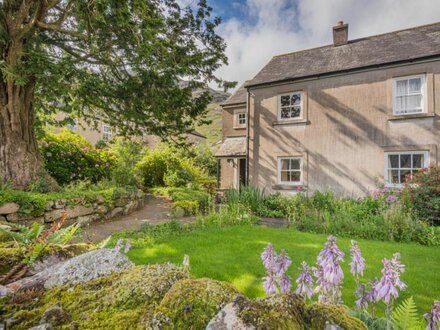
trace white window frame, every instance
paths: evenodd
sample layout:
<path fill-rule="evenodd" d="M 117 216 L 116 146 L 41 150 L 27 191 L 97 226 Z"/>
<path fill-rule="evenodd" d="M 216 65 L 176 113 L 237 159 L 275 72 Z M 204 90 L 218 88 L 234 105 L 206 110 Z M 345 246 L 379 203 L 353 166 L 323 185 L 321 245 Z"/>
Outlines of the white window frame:
<path fill-rule="evenodd" d="M 284 156 L 282 157 L 278 157 L 277 162 L 277 180 L 278 184 L 282 185 L 297 186 L 301 186 L 303 183 L 303 158 L 299 156 Z M 300 170 L 300 180 L 298 181 L 283 181 L 281 180 L 281 176 L 282 160 L 292 160 L 292 159 L 301 161 L 300 162 L 300 167 L 299 172 Z"/>
<path fill-rule="evenodd" d="M 112 128 L 111 126 L 106 124 L 102 124 L 102 139 L 106 141 L 108 141 L 112 140 L 113 135 Z M 107 128 L 110 131 L 106 131 Z"/>
<path fill-rule="evenodd" d="M 417 74 L 419 75 L 415 75 L 398 77 L 393 78 L 393 115 L 398 116 L 402 116 L 415 115 L 428 112 L 427 111 L 427 93 L 426 78 L 426 74 Z M 415 78 L 420 78 L 421 80 L 421 90 L 422 96 L 421 107 L 422 105 L 421 111 L 408 113 L 401 113 L 397 112 L 397 104 L 396 100 L 397 98 L 397 82 L 399 81 L 413 79 Z"/>
<path fill-rule="evenodd" d="M 291 121 L 302 120 L 304 116 L 304 92 L 302 91 L 294 91 L 287 93 L 279 94 L 277 100 L 278 104 L 277 109 L 278 113 L 277 115 L 278 121 Z M 293 94 L 299 94 L 301 99 L 301 101 L 299 105 L 300 107 L 300 115 L 299 117 L 291 118 L 282 118 L 281 115 L 281 109 L 283 108 L 281 105 L 281 97 L 287 95 L 291 96 Z"/>
<path fill-rule="evenodd" d="M 247 117 L 246 110 L 240 109 L 234 111 L 234 128 L 246 128 L 247 122 Z M 240 120 L 239 116 L 241 115 L 244 114 L 245 118 L 245 122 L 244 124 L 240 124 Z"/>
<path fill-rule="evenodd" d="M 417 155 L 423 155 L 424 157 L 424 163 L 422 164 L 422 168 L 426 168 L 428 167 L 430 162 L 429 157 L 429 151 L 409 151 L 403 150 L 405 151 L 385 152 L 384 155 L 384 176 L 385 186 L 388 187 L 392 187 L 399 188 L 404 187 L 402 183 L 398 184 L 390 182 L 389 173 L 388 160 L 388 156 L 391 155 L 400 155 L 404 154 Z M 405 170 L 410 169 L 411 171 L 414 169 L 412 163 L 411 164 L 411 168 L 404 168 Z M 399 160 L 399 167 L 395 169 L 401 170 L 400 163 L 400 157 Z"/>

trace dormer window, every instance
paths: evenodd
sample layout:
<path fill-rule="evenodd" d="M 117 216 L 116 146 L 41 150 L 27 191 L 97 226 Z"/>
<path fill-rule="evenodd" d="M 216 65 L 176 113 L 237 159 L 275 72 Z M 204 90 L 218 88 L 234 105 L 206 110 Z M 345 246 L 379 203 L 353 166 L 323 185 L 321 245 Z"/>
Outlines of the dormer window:
<path fill-rule="evenodd" d="M 426 95 L 426 79 L 425 75 L 415 75 L 417 76 L 412 76 L 397 78 L 394 79 L 394 100 L 393 111 L 394 115 L 408 115 L 422 113 L 426 112 L 426 107 L 425 103 Z"/>
<path fill-rule="evenodd" d="M 247 111 L 243 110 L 239 109 L 241 110 L 235 110 L 234 113 L 234 128 L 246 128 L 247 119 L 246 112 Z"/>
<path fill-rule="evenodd" d="M 303 92 L 291 92 L 293 93 L 283 94 L 278 96 L 278 120 L 282 121 L 285 120 L 290 120 L 301 119 L 303 116 Z"/>

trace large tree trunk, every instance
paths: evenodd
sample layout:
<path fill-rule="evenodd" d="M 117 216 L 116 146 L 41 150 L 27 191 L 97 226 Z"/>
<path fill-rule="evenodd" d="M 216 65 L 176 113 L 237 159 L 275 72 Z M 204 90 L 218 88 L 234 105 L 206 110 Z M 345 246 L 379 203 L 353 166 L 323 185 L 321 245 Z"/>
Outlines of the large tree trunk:
<path fill-rule="evenodd" d="M 42 164 L 39 154 L 36 140 L 34 127 L 35 121 L 35 116 L 32 103 L 34 90 L 34 83 L 31 81 L 24 86 L 0 83 L 1 102 L 0 109 L 0 180 L 11 183 L 15 188 L 24 189 L 36 177 L 36 173 Z"/>

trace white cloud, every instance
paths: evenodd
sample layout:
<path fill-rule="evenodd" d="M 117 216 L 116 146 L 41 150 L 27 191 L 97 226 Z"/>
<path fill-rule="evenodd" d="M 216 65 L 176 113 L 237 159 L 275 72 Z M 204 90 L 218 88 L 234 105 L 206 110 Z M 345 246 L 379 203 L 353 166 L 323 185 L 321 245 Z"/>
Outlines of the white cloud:
<path fill-rule="evenodd" d="M 232 18 L 224 22 L 219 28 L 218 32 L 227 42 L 227 54 L 230 64 L 219 69 L 218 74 L 226 80 L 242 82 L 255 76 L 270 59 L 274 55 L 332 43 L 332 27 L 339 20 L 349 23 L 349 39 L 353 39 L 439 21 L 440 1 L 436 0 L 298 0 L 246 0 L 245 5 L 237 6 L 231 5 L 231 10 L 247 10 L 249 17 L 245 22 Z"/>

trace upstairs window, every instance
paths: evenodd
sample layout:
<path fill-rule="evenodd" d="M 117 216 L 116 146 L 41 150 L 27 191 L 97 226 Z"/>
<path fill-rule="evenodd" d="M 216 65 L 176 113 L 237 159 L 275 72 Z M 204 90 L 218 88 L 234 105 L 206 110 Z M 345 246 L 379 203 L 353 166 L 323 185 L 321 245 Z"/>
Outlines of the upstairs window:
<path fill-rule="evenodd" d="M 278 184 L 295 185 L 300 185 L 302 181 L 302 158 L 298 157 L 282 157 L 278 159 Z"/>
<path fill-rule="evenodd" d="M 102 126 L 102 136 L 103 140 L 104 140 L 108 141 L 112 139 L 112 130 L 111 126 L 104 124 Z"/>
<path fill-rule="evenodd" d="M 418 76 L 403 77 L 394 79 L 394 102 L 393 111 L 394 115 L 408 115 L 413 114 L 422 113 L 426 112 L 425 105 L 426 92 L 425 83 L 425 75 L 416 75 Z"/>
<path fill-rule="evenodd" d="M 246 128 L 247 118 L 245 110 L 236 110 L 234 113 L 234 127 L 237 128 Z"/>
<path fill-rule="evenodd" d="M 386 184 L 390 186 L 394 186 L 398 187 L 403 185 L 407 177 L 411 175 L 417 171 L 428 166 L 429 162 L 429 153 L 426 151 L 410 151 L 406 152 L 405 151 L 401 152 L 389 152 L 385 153 L 385 180 Z"/>
<path fill-rule="evenodd" d="M 303 92 L 294 92 L 287 94 L 279 95 L 278 104 L 279 105 L 278 110 L 278 120 L 288 120 L 301 119 L 303 116 Z"/>

